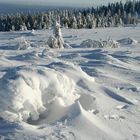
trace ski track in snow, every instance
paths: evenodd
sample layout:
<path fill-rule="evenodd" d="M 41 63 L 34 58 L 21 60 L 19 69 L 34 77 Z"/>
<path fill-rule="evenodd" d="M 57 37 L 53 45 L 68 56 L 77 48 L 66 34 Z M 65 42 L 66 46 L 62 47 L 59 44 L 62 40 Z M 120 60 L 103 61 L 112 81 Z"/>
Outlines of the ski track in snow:
<path fill-rule="evenodd" d="M 78 140 L 96 140 L 100 139 L 109 140 L 140 140 L 140 55 L 140 27 L 128 27 L 124 28 L 120 27 L 120 28 L 82 29 L 77 30 L 69 29 L 63 29 L 62 31 L 65 41 L 70 44 L 73 48 L 65 49 L 48 49 L 46 43 L 52 32 L 51 30 L 34 31 L 34 35 L 31 31 L 19 32 L 0 32 L 0 139 L 5 140 L 12 140 L 16 139 L 23 140 Z M 108 37 L 120 43 L 120 48 L 81 48 L 80 45 L 83 41 L 88 39 L 97 40 L 108 40 Z M 18 50 L 20 43 L 27 41 L 28 49 L 24 50 Z"/>

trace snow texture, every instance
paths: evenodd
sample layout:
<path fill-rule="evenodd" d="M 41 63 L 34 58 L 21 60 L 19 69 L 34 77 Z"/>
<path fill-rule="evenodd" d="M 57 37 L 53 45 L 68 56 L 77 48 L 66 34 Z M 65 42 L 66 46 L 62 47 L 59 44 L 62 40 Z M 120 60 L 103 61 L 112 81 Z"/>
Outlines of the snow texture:
<path fill-rule="evenodd" d="M 46 45 L 46 39 L 48 40 L 53 30 L 24 31 L 16 32 L 1 32 L 0 35 L 0 139 L 35 140 L 35 139 L 46 140 L 101 140 L 140 140 L 140 90 L 140 34 L 140 27 L 129 27 L 121 28 L 110 28 L 90 29 L 92 30 L 84 29 L 77 30 L 73 29 L 62 29 L 64 39 L 67 43 L 65 49 L 52 49 Z"/>

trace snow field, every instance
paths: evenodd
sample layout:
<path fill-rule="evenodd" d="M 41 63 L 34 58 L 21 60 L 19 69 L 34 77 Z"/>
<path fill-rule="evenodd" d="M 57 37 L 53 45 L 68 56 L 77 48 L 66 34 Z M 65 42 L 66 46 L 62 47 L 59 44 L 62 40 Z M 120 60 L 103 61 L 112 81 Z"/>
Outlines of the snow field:
<path fill-rule="evenodd" d="M 140 54 L 139 42 L 140 32 L 139 27 L 133 28 L 117 28 L 95 29 L 89 31 L 84 29 L 78 30 L 70 30 L 68 29 L 62 30 L 64 39 L 70 47 L 62 49 L 50 49 L 46 43 L 52 31 L 50 30 L 33 31 L 33 35 L 30 31 L 18 32 L 0 33 L 0 116 L 0 138 L 8 139 L 39 139 L 56 140 L 60 139 L 71 140 L 92 140 L 93 138 L 96 140 L 100 139 L 111 140 L 136 140 L 140 139 L 139 131 L 140 129 L 139 123 L 140 111 L 139 107 L 140 105 L 140 87 L 140 65 L 139 67 L 140 62 L 139 52 Z M 16 47 L 18 38 L 22 38 L 31 44 L 35 45 L 22 50 L 20 49 L 11 49 Z M 102 47 L 94 46 L 95 42 L 94 41 L 108 40 L 110 37 L 110 43 L 117 44 L 119 43 L 119 47 Z M 81 47 L 80 43 L 91 38 L 90 47 L 87 46 Z"/>

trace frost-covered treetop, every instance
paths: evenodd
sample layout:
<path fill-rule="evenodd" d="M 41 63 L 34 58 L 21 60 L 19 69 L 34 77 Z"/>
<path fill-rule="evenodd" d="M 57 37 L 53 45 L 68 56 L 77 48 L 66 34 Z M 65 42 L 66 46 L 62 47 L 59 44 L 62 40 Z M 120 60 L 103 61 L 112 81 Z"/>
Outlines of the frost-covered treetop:
<path fill-rule="evenodd" d="M 56 20 L 54 23 L 53 32 L 54 36 L 51 36 L 48 41 L 48 45 L 52 48 L 64 48 L 64 40 L 63 39 L 61 30 L 60 25 Z"/>
<path fill-rule="evenodd" d="M 53 31 L 54 35 L 56 38 L 61 37 L 62 37 L 62 33 L 61 30 L 60 25 L 56 20 L 54 23 Z"/>

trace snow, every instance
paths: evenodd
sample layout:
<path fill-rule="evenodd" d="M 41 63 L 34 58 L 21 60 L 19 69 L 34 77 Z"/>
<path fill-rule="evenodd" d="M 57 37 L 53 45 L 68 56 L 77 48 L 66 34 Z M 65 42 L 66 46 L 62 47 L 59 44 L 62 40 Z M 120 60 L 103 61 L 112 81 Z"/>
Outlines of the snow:
<path fill-rule="evenodd" d="M 120 40 L 117 41 L 122 45 L 126 45 L 137 44 L 139 42 L 132 38 L 127 37 L 129 38 L 124 38 Z"/>
<path fill-rule="evenodd" d="M 118 42 L 114 40 L 108 39 L 110 40 L 104 41 L 101 40 L 99 41 L 89 39 L 84 41 L 80 44 L 81 49 L 82 48 L 106 48 L 104 47 L 113 48 L 118 48 L 120 46 L 119 43 L 119 42 L 123 42 L 126 40 L 118 41 Z"/>
<path fill-rule="evenodd" d="M 30 42 L 23 37 L 19 37 L 21 38 L 16 38 L 16 40 L 18 43 L 16 49 L 20 50 L 24 50 L 29 48 L 30 46 L 31 48 Z"/>
<path fill-rule="evenodd" d="M 83 48 L 103 48 L 103 46 L 102 42 L 89 39 L 84 41 L 83 41 L 80 46 Z"/>
<path fill-rule="evenodd" d="M 65 75 L 53 70 L 46 68 L 44 71 L 43 68 L 37 69 L 30 67 L 31 68 L 26 68 L 22 67 L 22 68 L 13 69 L 8 73 L 1 79 L 1 84 L 2 86 L 5 82 L 6 83 L 4 87 L 1 87 L 0 95 L 1 99 L 0 104 L 1 102 L 2 109 L 1 107 L 2 117 L 4 116 L 5 118 L 7 111 L 5 114 L 5 110 L 13 110 L 9 112 L 15 113 L 14 114 L 14 116 L 18 114 L 17 119 L 20 119 L 26 121 L 30 118 L 33 120 L 38 120 L 39 118 L 39 114 L 40 114 L 47 109 L 47 104 L 50 104 L 54 99 L 59 97 L 63 99 L 64 100 L 66 105 L 73 103 L 77 95 L 73 95 L 74 89 L 74 82 L 66 76 Z M 8 96 L 3 94 L 8 93 Z"/>
<path fill-rule="evenodd" d="M 62 29 L 63 36 L 66 46 L 64 49 L 52 49 L 47 46 L 46 43 L 52 33 L 52 30 L 25 31 L 0 33 L 0 139 L 21 139 L 32 140 L 37 139 L 56 140 L 60 139 L 71 140 L 92 140 L 93 138 L 96 140 L 100 139 L 109 140 L 139 140 L 140 136 L 139 132 L 140 128 L 140 75 L 140 27 L 119 27 L 117 28 L 80 29 Z"/>

